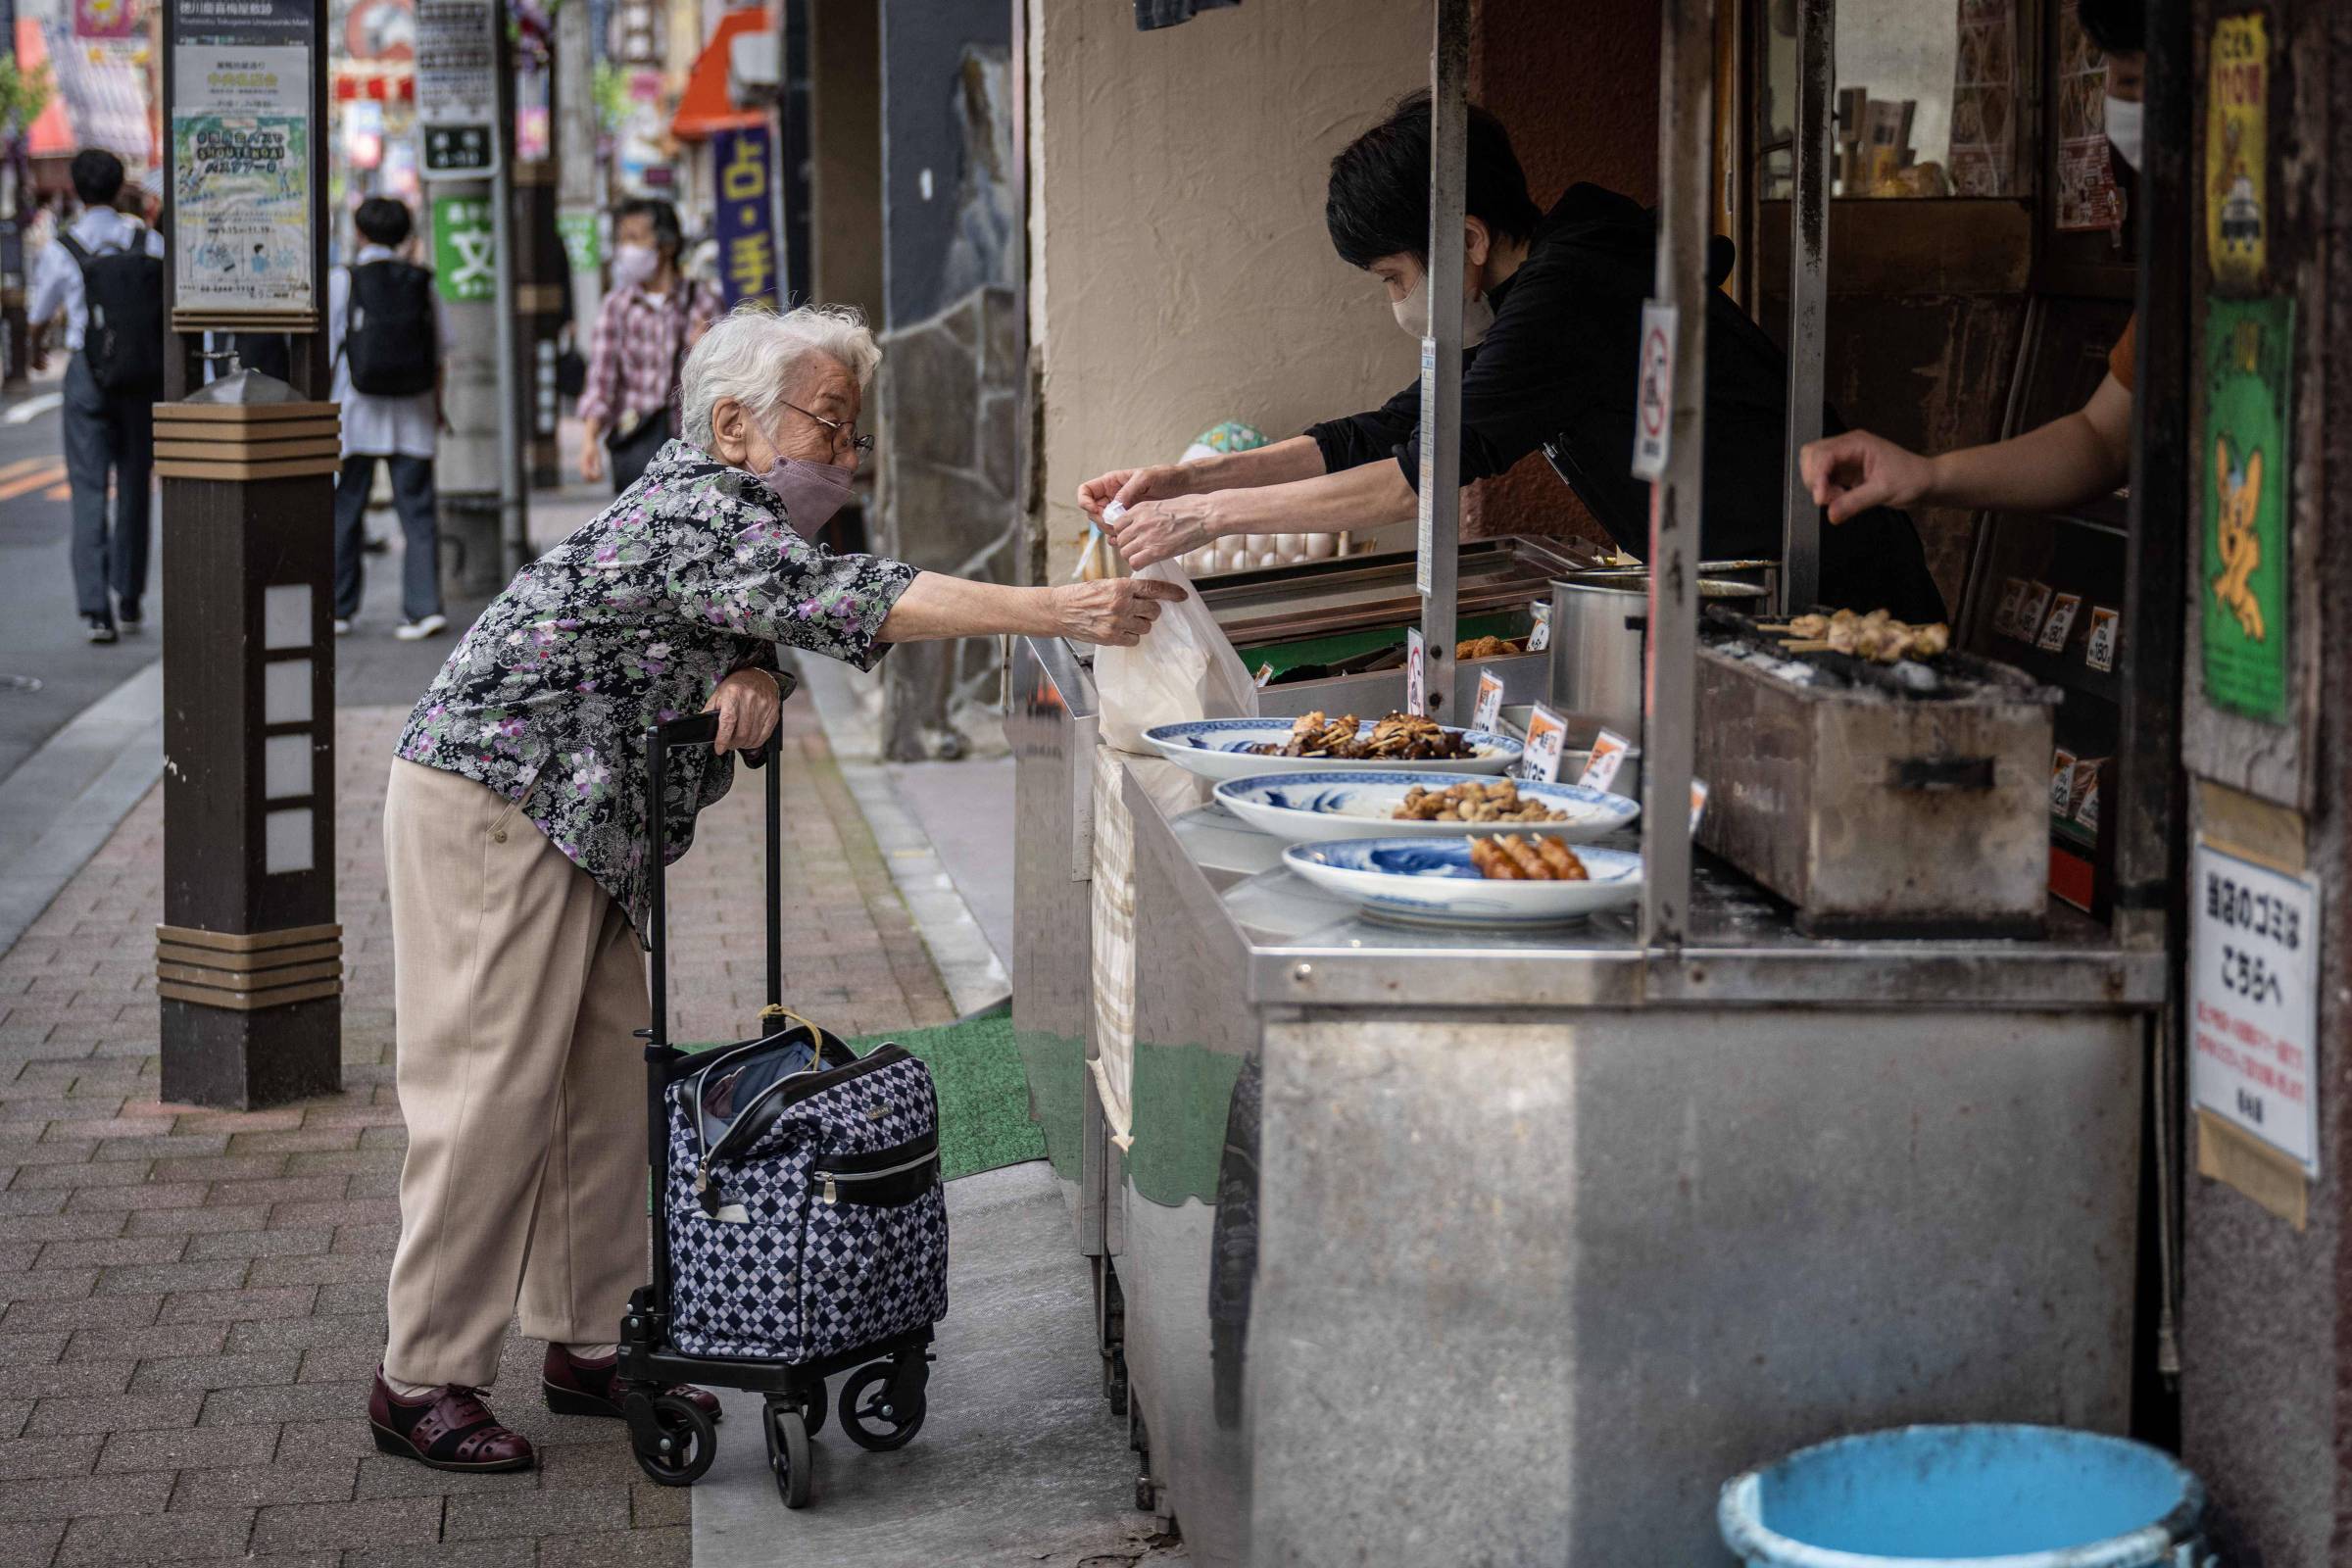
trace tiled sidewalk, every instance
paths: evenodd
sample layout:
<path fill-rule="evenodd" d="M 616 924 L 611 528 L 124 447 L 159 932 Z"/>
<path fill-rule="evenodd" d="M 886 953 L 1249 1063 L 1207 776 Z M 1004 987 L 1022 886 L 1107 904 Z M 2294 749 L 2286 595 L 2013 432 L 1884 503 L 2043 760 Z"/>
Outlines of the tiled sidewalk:
<path fill-rule="evenodd" d="M 537 1345 L 510 1341 L 495 1407 L 540 1447 L 541 1468 L 521 1475 L 457 1478 L 375 1453 L 363 1413 L 383 1333 L 383 1287 L 397 1231 L 396 1184 L 404 1140 L 393 1083 L 389 919 L 378 849 L 382 785 L 399 710 L 352 710 L 339 717 L 340 903 L 348 959 L 342 1094 L 273 1110 L 225 1114 L 158 1103 L 152 932 L 161 915 L 161 800 L 151 794 L 0 964 L 0 1566 L 223 1561 L 362 1566 L 686 1564 L 690 1494 L 644 1483 L 614 1423 L 550 1416 L 536 1400 Z M 947 1021 L 947 998 L 804 699 L 786 710 L 786 997 L 848 1034 Z M 671 990 L 683 1038 L 733 1035 L 763 1000 L 759 774 L 745 771 L 671 881 L 679 956 Z"/>

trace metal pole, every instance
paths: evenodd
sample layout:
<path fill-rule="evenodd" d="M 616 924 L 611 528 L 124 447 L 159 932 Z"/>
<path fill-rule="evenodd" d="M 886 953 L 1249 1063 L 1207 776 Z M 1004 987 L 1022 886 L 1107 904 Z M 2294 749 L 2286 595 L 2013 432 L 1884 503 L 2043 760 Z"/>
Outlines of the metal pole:
<path fill-rule="evenodd" d="M 1443 721 L 1453 693 L 1459 550 L 1459 446 L 1466 150 L 1466 91 L 1470 24 L 1468 0 L 1438 0 L 1433 37 L 1430 226 L 1425 288 L 1429 316 L 1422 345 L 1417 582 L 1422 601 L 1421 622 L 1427 712 Z"/>
<path fill-rule="evenodd" d="M 514 153 L 512 53 L 507 38 L 507 12 L 504 0 L 499 0 L 494 12 L 499 67 L 499 108 L 494 128 L 499 150 L 492 184 L 492 212 L 496 300 L 495 312 L 500 531 L 505 575 L 510 578 L 524 566 L 527 551 L 521 446 L 524 438 L 516 312 L 512 172 Z"/>
<path fill-rule="evenodd" d="M 1648 651 L 1644 731 L 1644 841 L 1643 941 L 1649 947 L 1679 948 L 1689 934 L 1691 853 L 1689 801 L 1694 752 L 1694 673 L 1701 505 L 1707 285 L 1705 264 L 1709 236 L 1714 0 L 1663 0 L 1659 109 L 1660 217 L 1655 286 L 1658 301 L 1675 311 L 1668 451 L 1662 476 L 1652 485 Z"/>
<path fill-rule="evenodd" d="M 1826 300 L 1830 174 L 1834 138 L 1836 0 L 1797 0 L 1797 72 L 1792 157 L 1788 410 L 1785 470 L 1784 560 L 1779 607 L 1785 614 L 1808 612 L 1819 602 L 1821 516 L 1798 466 L 1802 447 L 1821 437 L 1825 387 Z"/>

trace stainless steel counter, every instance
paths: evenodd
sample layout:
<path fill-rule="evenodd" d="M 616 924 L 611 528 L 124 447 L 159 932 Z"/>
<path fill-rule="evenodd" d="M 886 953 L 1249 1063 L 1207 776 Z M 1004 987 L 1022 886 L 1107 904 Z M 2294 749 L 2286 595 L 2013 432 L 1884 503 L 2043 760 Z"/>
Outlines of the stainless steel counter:
<path fill-rule="evenodd" d="M 1032 648 L 1017 662 L 1010 730 L 1021 761 L 1022 909 L 1014 1005 L 1037 1109 L 1100 1263 L 1107 1343 L 1122 1350 L 1152 1496 L 1203 1563 L 1307 1565 L 1453 1561 L 1714 1564 L 1713 1489 L 1740 1468 L 1840 1432 L 1915 1420 L 2011 1418 L 2118 1430 L 2128 1418 L 2144 1011 L 2163 998 L 2162 958 L 2115 951 L 2088 922 L 2061 912 L 2047 941 L 1856 943 L 1803 938 L 1778 903 L 1702 858 L 1690 947 L 1644 953 L 1623 916 L 1543 936 L 1493 940 L 1369 922 L 1298 884 L 1275 864 L 1280 847 L 1208 808 L 1188 776 L 1155 759 L 1117 758 L 1117 801 L 1133 832 L 1134 987 L 1129 1136 L 1110 1138 L 1081 1059 L 1096 1054 L 1082 934 L 1094 757 L 1091 690 L 1067 650 Z"/>

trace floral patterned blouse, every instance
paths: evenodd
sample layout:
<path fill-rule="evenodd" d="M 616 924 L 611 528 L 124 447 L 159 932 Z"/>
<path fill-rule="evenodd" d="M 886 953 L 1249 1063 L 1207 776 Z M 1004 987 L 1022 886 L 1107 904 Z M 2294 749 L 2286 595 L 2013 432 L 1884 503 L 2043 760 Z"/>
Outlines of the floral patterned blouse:
<path fill-rule="evenodd" d="M 649 911 L 644 731 L 650 724 L 700 711 L 726 674 L 755 665 L 774 672 L 788 695 L 794 679 L 777 668 L 776 644 L 871 668 L 888 647 L 876 635 L 916 569 L 879 557 L 834 555 L 799 537 L 780 503 L 757 477 L 673 439 L 639 480 L 597 516 L 519 573 L 466 633 L 415 710 L 396 749 L 399 758 L 471 778 L 523 807 L 523 813 L 622 906 L 643 938 Z M 733 759 L 698 747 L 672 753 L 665 779 L 670 860 L 690 846 L 695 813 L 721 799 L 732 784 Z"/>

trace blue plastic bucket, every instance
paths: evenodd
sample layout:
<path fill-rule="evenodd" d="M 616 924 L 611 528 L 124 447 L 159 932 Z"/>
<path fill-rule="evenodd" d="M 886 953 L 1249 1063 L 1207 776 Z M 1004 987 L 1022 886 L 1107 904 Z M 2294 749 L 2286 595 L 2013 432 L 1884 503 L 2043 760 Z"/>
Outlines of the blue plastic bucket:
<path fill-rule="evenodd" d="M 2024 1425 L 1916 1426 L 1842 1439 L 1805 1449 L 1730 1482 L 1723 1490 L 1718 1518 L 1724 1542 L 1751 1568 L 2162 1568 L 2189 1563 L 2204 1508 L 2202 1484 L 2172 1457 L 2144 1445 L 2084 1432 Z"/>

